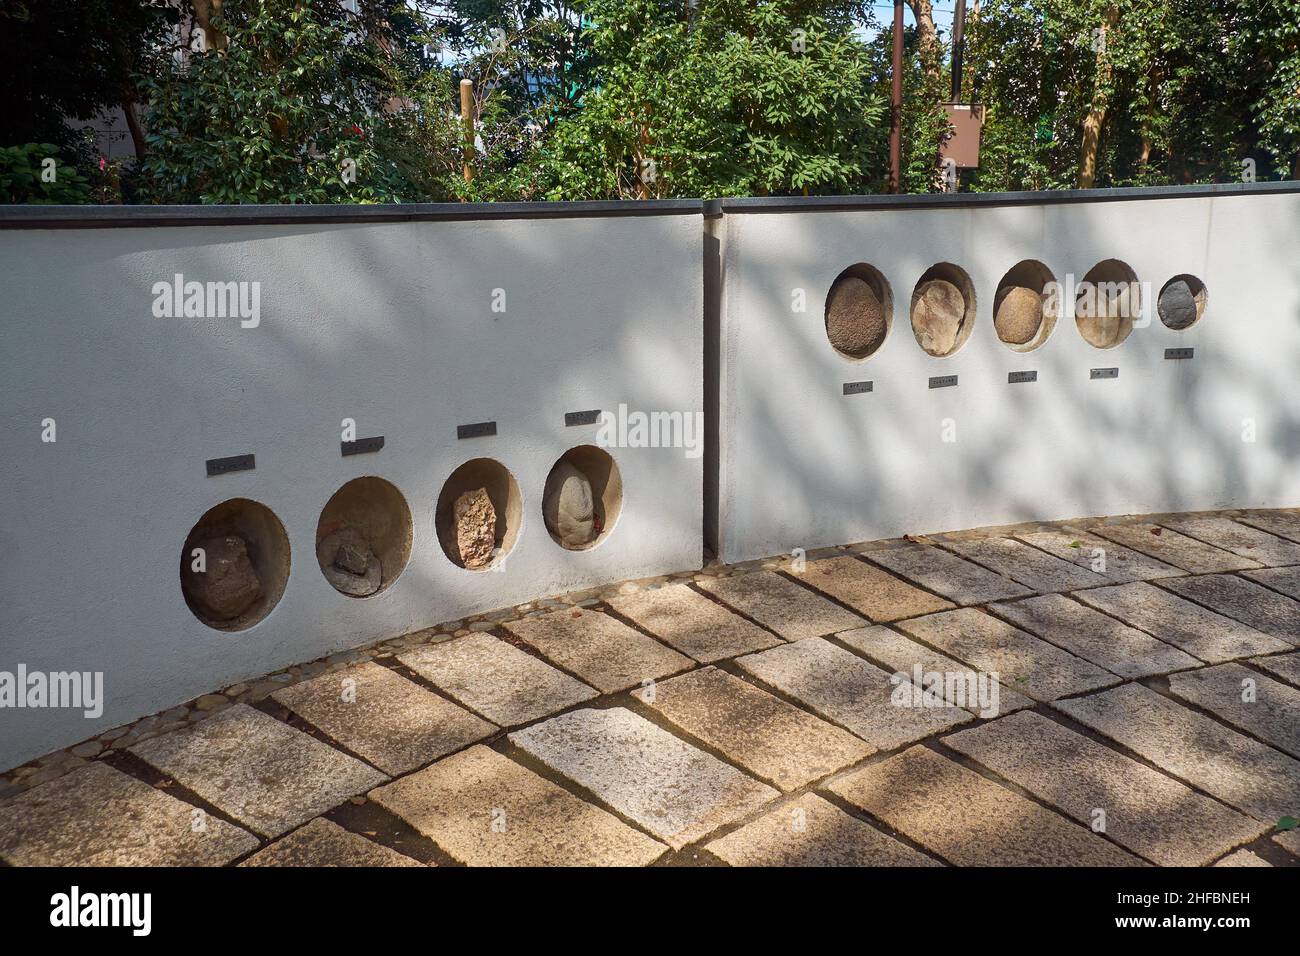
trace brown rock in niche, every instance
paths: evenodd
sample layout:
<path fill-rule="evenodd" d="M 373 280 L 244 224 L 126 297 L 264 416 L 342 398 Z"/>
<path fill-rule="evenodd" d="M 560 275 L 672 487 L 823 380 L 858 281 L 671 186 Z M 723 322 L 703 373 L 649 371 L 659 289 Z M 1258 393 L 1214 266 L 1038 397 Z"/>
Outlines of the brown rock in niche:
<path fill-rule="evenodd" d="M 367 539 L 355 528 L 345 526 L 326 536 L 317 546 L 317 556 L 323 572 L 329 583 L 342 593 L 358 597 L 365 597 L 378 592 L 382 583 L 382 563 L 374 553 Z"/>
<path fill-rule="evenodd" d="M 1029 288 L 1018 286 L 1014 286 L 1007 290 L 998 306 L 995 318 L 995 328 L 1000 339 L 1006 344 L 1021 345 L 1031 342 L 1038 333 L 1043 318 L 1042 297 Z"/>
<path fill-rule="evenodd" d="M 883 342 L 887 331 L 887 322 L 880 298 L 870 283 L 859 277 L 851 275 L 840 278 L 834 283 L 829 294 L 826 311 L 826 331 L 831 344 L 839 351 L 856 358 L 862 358 L 875 352 Z"/>
<path fill-rule="evenodd" d="M 956 285 L 944 279 L 931 279 L 921 284 L 914 295 L 912 317 L 913 326 L 922 348 L 932 355 L 941 356 L 951 353 L 955 347 L 965 313 L 966 305 L 964 295 Z"/>
<path fill-rule="evenodd" d="M 462 493 L 456 500 L 453 509 L 457 548 L 463 566 L 470 569 L 482 568 L 490 563 L 495 546 L 496 516 L 495 509 L 486 491 L 482 487 Z"/>
<path fill-rule="evenodd" d="M 194 571 L 192 557 L 187 555 L 184 576 L 185 591 L 207 617 L 221 621 L 232 620 L 247 611 L 262 595 L 262 587 L 248 554 L 246 541 L 237 534 L 203 539 L 197 546 L 203 549 L 205 557 L 205 571 Z"/>

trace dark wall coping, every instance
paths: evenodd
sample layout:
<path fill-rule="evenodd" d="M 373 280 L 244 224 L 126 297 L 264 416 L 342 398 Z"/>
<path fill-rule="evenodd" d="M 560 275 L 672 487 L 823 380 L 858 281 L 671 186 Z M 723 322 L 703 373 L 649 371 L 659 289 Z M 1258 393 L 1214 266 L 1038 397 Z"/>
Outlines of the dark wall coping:
<path fill-rule="evenodd" d="M 434 221 L 466 221 L 643 216 L 698 215 L 713 218 L 726 214 L 859 211 L 898 209 L 965 208 L 1280 194 L 1300 194 L 1300 181 L 1269 181 L 1265 182 L 1026 192 L 798 197 L 764 197 L 629 201 L 458 203 L 363 205 L 141 205 L 119 206 L 62 205 L 0 205 L 0 229 L 33 229 L 237 225 L 330 224 Z"/>

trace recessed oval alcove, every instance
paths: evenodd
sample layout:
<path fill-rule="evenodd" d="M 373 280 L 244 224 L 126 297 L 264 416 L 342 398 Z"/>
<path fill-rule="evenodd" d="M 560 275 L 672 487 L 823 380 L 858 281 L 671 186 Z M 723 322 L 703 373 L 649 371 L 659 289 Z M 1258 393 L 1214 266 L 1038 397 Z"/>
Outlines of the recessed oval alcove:
<path fill-rule="evenodd" d="M 180 560 L 180 576 L 183 598 L 196 618 L 211 628 L 233 632 L 246 630 L 265 618 L 280 600 L 288 580 L 291 561 L 289 540 L 280 521 L 272 511 L 260 502 L 236 497 L 223 502 L 206 511 L 186 536 Z"/>
<path fill-rule="evenodd" d="M 1085 341 L 1099 349 L 1114 348 L 1126 340 L 1141 315 L 1141 292 L 1135 271 L 1126 263 L 1117 259 L 1108 259 L 1100 262 L 1087 272 L 1078 285 L 1074 306 L 1076 326 Z"/>
<path fill-rule="evenodd" d="M 1045 264 L 1037 260 L 1023 260 L 1011 268 L 1002 278 L 998 285 L 993 304 L 994 326 L 1000 341 L 1016 352 L 1029 352 L 1041 347 L 1052 333 L 1060 310 L 1059 295 L 1055 285 L 1055 277 Z"/>
<path fill-rule="evenodd" d="M 591 445 L 582 445 L 570 449 L 556 461 L 547 477 L 542 500 L 543 521 L 552 540 L 567 550 L 589 550 L 605 540 L 617 521 L 621 509 L 623 494 L 621 475 L 616 462 L 604 449 Z"/>
<path fill-rule="evenodd" d="M 890 286 L 878 269 L 866 263 L 858 263 L 847 268 L 838 275 L 827 294 L 824 312 L 825 329 L 828 340 L 838 353 L 849 359 L 862 360 L 874 354 L 885 342 L 892 324 L 893 302 Z"/>
<path fill-rule="evenodd" d="M 331 585 L 342 594 L 357 598 L 373 597 L 386 589 L 401 575 L 409 559 L 412 543 L 412 522 L 410 509 L 400 491 L 386 480 L 373 476 L 351 479 L 333 494 L 320 514 L 316 533 L 316 554 L 321 571 Z"/>
<path fill-rule="evenodd" d="M 937 357 L 945 357 L 954 354 L 963 347 L 973 331 L 976 317 L 976 299 L 973 283 L 964 269 L 952 263 L 942 262 L 929 268 L 919 279 L 913 291 L 911 302 L 911 324 L 917 342 L 927 354 Z"/>
<path fill-rule="evenodd" d="M 456 566 L 474 571 L 486 571 L 499 562 L 515 545 L 522 521 L 522 499 L 515 478 L 501 462 L 487 457 L 467 461 L 454 470 L 444 483 L 435 509 L 435 524 L 440 544 L 447 558 Z"/>

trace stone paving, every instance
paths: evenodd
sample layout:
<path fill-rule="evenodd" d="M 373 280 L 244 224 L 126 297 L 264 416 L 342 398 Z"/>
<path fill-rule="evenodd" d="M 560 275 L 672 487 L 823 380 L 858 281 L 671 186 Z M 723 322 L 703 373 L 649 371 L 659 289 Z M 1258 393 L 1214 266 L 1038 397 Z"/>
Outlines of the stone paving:
<path fill-rule="evenodd" d="M 733 566 L 719 565 L 552 598 L 455 621 L 225 688 L 0 775 L 0 860 L 6 865 L 454 866 L 459 865 L 1300 866 L 1300 529 L 1300 510 L 1092 518 L 859 544 Z M 995 708 L 974 689 L 997 690 Z"/>

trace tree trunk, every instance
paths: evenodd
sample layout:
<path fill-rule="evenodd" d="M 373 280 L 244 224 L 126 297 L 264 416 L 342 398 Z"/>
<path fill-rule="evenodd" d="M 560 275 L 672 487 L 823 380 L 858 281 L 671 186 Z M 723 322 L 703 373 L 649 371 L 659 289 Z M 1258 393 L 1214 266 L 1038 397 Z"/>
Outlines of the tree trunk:
<path fill-rule="evenodd" d="M 212 26 L 212 20 L 221 13 L 224 0 L 192 0 L 197 25 L 202 30 L 205 42 L 205 49 L 212 50 L 221 50 L 225 48 L 226 40 L 224 35 Z"/>
<path fill-rule="evenodd" d="M 135 110 L 135 104 L 132 99 L 127 98 L 122 101 L 121 105 L 133 143 L 135 153 L 138 158 L 143 158 L 147 151 L 147 146 L 144 132 Z"/>
<path fill-rule="evenodd" d="M 1100 34 L 1100 42 L 1096 51 L 1096 75 L 1091 109 L 1084 121 L 1077 188 L 1086 189 L 1095 187 L 1101 130 L 1104 123 L 1108 105 L 1108 87 L 1113 71 L 1112 64 L 1106 53 L 1106 42 L 1108 34 L 1115 29 L 1118 21 L 1118 9 L 1112 6 L 1107 9 Z"/>
<path fill-rule="evenodd" d="M 941 53 L 934 20 L 931 0 L 906 0 L 916 22 L 919 59 L 928 84 L 932 84 L 934 92 L 938 90 L 942 82 Z"/>

